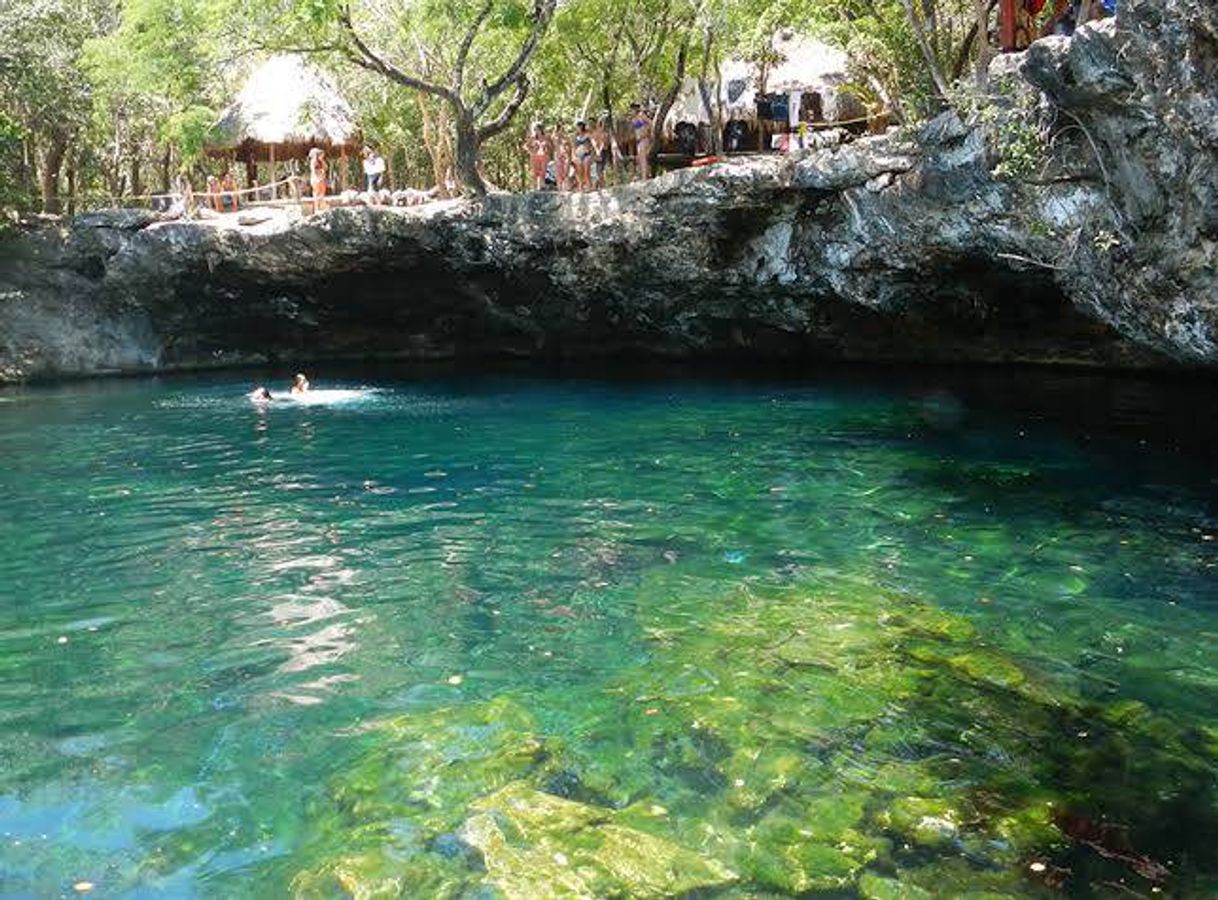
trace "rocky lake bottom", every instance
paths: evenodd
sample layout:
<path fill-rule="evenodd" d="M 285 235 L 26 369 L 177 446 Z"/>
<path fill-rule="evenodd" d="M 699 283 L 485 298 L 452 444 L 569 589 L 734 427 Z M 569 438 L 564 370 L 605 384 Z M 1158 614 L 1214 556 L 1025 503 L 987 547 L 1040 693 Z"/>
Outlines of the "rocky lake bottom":
<path fill-rule="evenodd" d="M 848 369 L 793 379 L 370 373 L 313 382 L 336 393 L 253 406 L 248 375 L 105 381 L 0 393 L 0 896 L 601 897 L 1215 897 L 1218 887 L 1218 480 L 1209 448 L 1218 432 L 1203 385 L 1120 376 Z"/>

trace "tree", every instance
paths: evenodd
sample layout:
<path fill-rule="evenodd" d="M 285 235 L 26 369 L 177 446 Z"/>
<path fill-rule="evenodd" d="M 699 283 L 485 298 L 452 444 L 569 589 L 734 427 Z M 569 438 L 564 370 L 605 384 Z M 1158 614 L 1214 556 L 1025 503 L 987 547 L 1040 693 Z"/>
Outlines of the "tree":
<path fill-rule="evenodd" d="M 518 140 L 505 136 L 514 121 L 527 115 L 543 120 L 589 118 L 600 108 L 611 114 L 635 99 L 653 109 L 658 130 L 688 75 L 693 77 L 715 121 L 719 66 L 729 57 L 753 60 L 761 82 L 774 59 L 773 36 L 784 27 L 813 32 L 847 50 L 855 83 L 908 121 L 936 111 L 952 100 L 953 83 L 973 69 L 980 81 L 985 72 L 997 0 L 562 0 L 426 0 L 13 0 L 0 23 L 0 202 L 25 208 L 36 204 L 52 213 L 83 198 L 105 203 L 168 185 L 173 165 L 192 166 L 201 158 L 211 124 L 251 55 L 285 50 L 309 53 L 339 72 L 366 132 L 409 176 L 444 183 L 455 176 L 464 192 L 478 196 L 487 190 L 484 169 L 499 181 L 523 184 Z"/>
<path fill-rule="evenodd" d="M 570 0 L 559 9 L 552 38 L 538 60 L 540 102 L 534 109 L 540 119 L 551 118 L 556 112 L 563 118 L 588 118 L 592 100 L 613 119 L 615 110 L 635 100 L 656 110 L 656 129 L 662 128 L 664 117 L 680 92 L 693 42 L 704 35 L 703 12 L 708 4 L 699 0 Z M 659 150 L 658 142 L 653 142 L 653 153 Z"/>
<path fill-rule="evenodd" d="M 155 157 L 161 164 L 161 188 L 168 190 L 170 160 L 174 151 L 187 165 L 200 158 L 224 83 L 218 58 L 222 47 L 215 36 L 214 5 L 206 0 L 125 0 L 118 27 L 88 42 L 83 49 L 83 64 L 92 84 L 99 139 L 112 145 L 106 156 L 110 170 L 124 162 L 131 177 L 111 187 L 129 187 L 134 194 L 142 193 L 141 163 Z"/>
<path fill-rule="evenodd" d="M 518 0 L 287 0 L 264 19 L 263 33 L 282 35 L 283 39 L 257 42 L 260 49 L 336 55 L 354 65 L 440 103 L 449 116 L 452 135 L 454 175 L 466 194 L 484 195 L 487 187 L 478 169 L 481 146 L 506 129 L 527 97 L 530 87 L 527 68 L 543 39 L 554 15 L 556 0 L 533 0 L 531 8 Z M 243 23 L 265 7 L 260 0 L 245 0 Z"/>
<path fill-rule="evenodd" d="M 952 85 L 967 72 L 970 62 L 975 62 L 978 79 L 984 78 L 983 64 L 991 50 L 988 41 L 996 9 L 994 0 L 845 0 L 832 4 L 808 5 L 808 22 L 826 38 L 844 48 L 850 59 L 851 70 L 860 84 L 908 121 L 935 113 L 952 101 Z"/>
<path fill-rule="evenodd" d="M 61 0 L 15 0 L 15 5 L 0 18 L 0 106 L 20 130 L 23 144 L 22 164 L 18 172 L 22 193 L 32 194 L 35 180 L 44 213 L 61 212 L 61 177 L 72 143 L 87 125 L 90 112 L 90 86 L 80 66 L 80 50 L 87 39 L 107 26 L 107 5 L 76 4 Z"/>

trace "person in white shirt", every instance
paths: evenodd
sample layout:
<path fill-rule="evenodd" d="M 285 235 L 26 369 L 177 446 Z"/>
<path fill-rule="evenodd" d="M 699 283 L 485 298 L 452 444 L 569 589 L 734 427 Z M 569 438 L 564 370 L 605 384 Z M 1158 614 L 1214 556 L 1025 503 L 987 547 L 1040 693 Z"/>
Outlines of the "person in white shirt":
<path fill-rule="evenodd" d="M 363 147 L 363 169 L 365 177 L 365 191 L 370 192 L 379 190 L 383 174 L 386 168 L 385 159 L 368 147 Z"/>

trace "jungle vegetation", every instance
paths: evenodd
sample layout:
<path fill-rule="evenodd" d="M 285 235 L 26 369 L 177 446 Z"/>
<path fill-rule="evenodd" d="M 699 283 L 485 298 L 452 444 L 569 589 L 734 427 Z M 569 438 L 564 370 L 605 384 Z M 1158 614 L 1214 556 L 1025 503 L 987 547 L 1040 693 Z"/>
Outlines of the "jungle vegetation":
<path fill-rule="evenodd" d="M 202 175 L 210 164 L 203 152 L 209 129 L 253 65 L 272 52 L 301 52 L 334 75 L 358 116 L 365 139 L 388 157 L 398 184 L 430 185 L 446 170 L 456 171 L 460 190 L 477 193 L 487 180 L 512 188 L 523 182 L 520 143 L 529 120 L 568 121 L 606 109 L 619 113 L 635 99 L 662 111 L 686 75 L 713 91 L 725 59 L 746 59 L 755 65 L 759 82 L 774 63 L 771 38 L 782 27 L 808 32 L 848 51 L 852 77 L 862 98 L 909 122 L 942 108 L 952 81 L 982 70 L 996 26 L 992 0 L 12 0 L 10 12 L 0 20 L 0 208 L 8 213 L 70 213 L 169 188 L 177 172 Z"/>

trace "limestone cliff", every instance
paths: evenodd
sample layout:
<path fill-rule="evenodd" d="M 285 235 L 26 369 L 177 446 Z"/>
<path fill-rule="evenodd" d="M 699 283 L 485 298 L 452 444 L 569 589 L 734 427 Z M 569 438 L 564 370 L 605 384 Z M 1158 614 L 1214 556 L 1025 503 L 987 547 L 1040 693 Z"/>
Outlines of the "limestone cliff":
<path fill-rule="evenodd" d="M 762 157 L 678 172 L 647 183 L 584 195 L 494 195 L 481 202 L 447 202 L 414 209 L 336 209 L 299 221 L 278 220 L 247 228 L 152 220 L 140 212 L 81 217 L 68 229 L 8 242 L 0 254 L 0 381 L 61 373 L 330 358 L 421 358 L 456 355 L 752 354 L 759 357 L 1074 362 L 1107 365 L 1216 364 L 1218 358 L 1218 10 L 1209 4 L 1123 0 L 1118 19 L 1086 27 L 1074 39 L 1050 38 L 994 66 L 996 99 L 973 114 L 948 113 L 925 126 L 792 157 Z M 1030 135 L 1043 137 L 1032 160 L 1014 156 Z"/>

